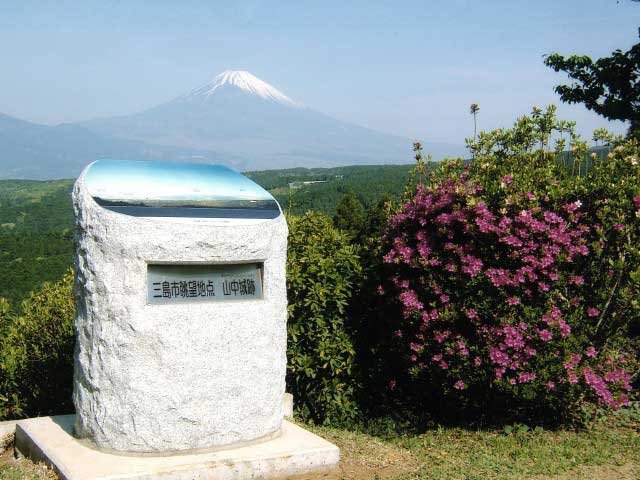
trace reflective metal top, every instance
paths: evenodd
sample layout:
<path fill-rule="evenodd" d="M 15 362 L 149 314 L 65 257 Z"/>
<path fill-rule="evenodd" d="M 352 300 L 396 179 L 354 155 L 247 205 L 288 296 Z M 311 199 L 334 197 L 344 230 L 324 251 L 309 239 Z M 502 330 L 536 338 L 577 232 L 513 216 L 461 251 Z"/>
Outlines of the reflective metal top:
<path fill-rule="evenodd" d="M 251 219 L 271 219 L 280 215 L 280 208 L 271 194 L 250 179 L 224 166 L 216 165 L 170 162 L 115 160 L 97 160 L 89 168 L 85 177 L 85 183 L 90 194 L 98 204 L 107 209 L 129 215 L 144 217 L 236 218 Z"/>

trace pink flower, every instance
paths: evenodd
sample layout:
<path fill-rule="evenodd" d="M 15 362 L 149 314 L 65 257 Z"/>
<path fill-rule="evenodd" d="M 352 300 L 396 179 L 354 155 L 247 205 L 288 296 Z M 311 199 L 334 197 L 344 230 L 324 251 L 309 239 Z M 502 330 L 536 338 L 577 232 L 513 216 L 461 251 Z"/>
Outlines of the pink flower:
<path fill-rule="evenodd" d="M 594 391 L 599 398 L 598 398 L 600 402 L 613 408 L 618 408 L 619 404 L 615 400 L 611 392 L 608 388 L 604 380 L 590 369 L 585 367 L 583 374 L 585 381 Z"/>
<path fill-rule="evenodd" d="M 434 339 L 440 344 L 444 342 L 448 336 L 448 333 L 446 332 L 436 332 L 434 335 Z"/>
<path fill-rule="evenodd" d="M 483 261 L 470 255 L 466 255 L 460 258 L 463 264 L 462 271 L 470 276 L 475 277 L 481 272 L 483 265 Z"/>
<path fill-rule="evenodd" d="M 625 228 L 625 226 L 621 224 L 615 224 L 614 227 L 615 230 L 621 232 L 619 231 L 623 231 Z"/>
<path fill-rule="evenodd" d="M 564 206 L 565 211 L 568 213 L 572 213 L 576 211 L 581 205 L 581 203 L 579 202 L 573 202 L 575 203 L 568 204 Z"/>
<path fill-rule="evenodd" d="M 437 355 L 433 355 L 432 359 L 434 362 L 438 362 L 442 360 L 442 354 L 435 354 Z"/>
<path fill-rule="evenodd" d="M 589 347 L 588 347 L 585 354 L 587 357 L 594 358 L 596 357 L 597 353 L 596 349 L 592 346 L 591 346 Z"/>
<path fill-rule="evenodd" d="M 563 320 L 559 320 L 558 323 L 558 327 L 560 331 L 562 338 L 566 338 L 569 335 L 571 331 L 571 327 L 565 322 Z"/>
<path fill-rule="evenodd" d="M 528 383 L 536 378 L 536 374 L 532 372 L 520 372 L 518 376 L 518 382 L 521 383 Z"/>
<path fill-rule="evenodd" d="M 505 175 L 502 180 L 502 182 L 504 185 L 508 185 L 512 183 L 514 181 L 512 177 L 508 175 Z"/>
<path fill-rule="evenodd" d="M 478 318 L 477 311 L 474 309 L 470 309 L 465 312 L 466 317 L 472 320 Z"/>
<path fill-rule="evenodd" d="M 480 357 L 476 357 L 474 360 L 474 365 L 476 366 L 480 366 L 482 363 L 482 359 Z"/>
<path fill-rule="evenodd" d="M 454 384 L 454 388 L 458 390 L 462 390 L 466 388 L 466 384 L 461 380 L 459 380 Z"/>
<path fill-rule="evenodd" d="M 587 310 L 587 315 L 590 317 L 595 317 L 599 315 L 600 313 L 600 312 L 597 308 L 589 307 Z"/>
<path fill-rule="evenodd" d="M 543 282 L 539 282 L 538 285 L 539 290 L 545 292 L 549 291 L 549 285 Z"/>
<path fill-rule="evenodd" d="M 448 364 L 443 359 L 439 364 L 440 367 L 445 370 L 448 369 Z"/>
<path fill-rule="evenodd" d="M 510 305 L 514 306 L 520 304 L 520 299 L 516 297 L 510 297 L 507 299 L 507 303 Z"/>
<path fill-rule="evenodd" d="M 494 364 L 502 366 L 507 366 L 509 363 L 509 356 L 505 353 L 499 349 L 494 347 L 490 347 L 489 351 L 489 355 L 490 359 Z"/>
<path fill-rule="evenodd" d="M 550 391 L 554 389 L 555 387 L 555 383 L 552 381 L 548 381 L 546 385 L 547 390 Z"/>
<path fill-rule="evenodd" d="M 546 329 L 543 329 L 538 331 L 538 334 L 541 339 L 542 340 L 546 342 L 550 341 L 553 337 L 553 336 L 550 331 Z"/>
<path fill-rule="evenodd" d="M 401 293 L 399 297 L 405 308 L 410 311 L 422 310 L 424 306 L 419 300 L 415 291 L 411 290 L 408 290 Z"/>
<path fill-rule="evenodd" d="M 509 325 L 503 326 L 504 338 L 504 342 L 507 346 L 515 349 L 516 350 L 521 350 L 525 345 L 523 337 L 521 333 L 514 327 Z"/>
<path fill-rule="evenodd" d="M 388 386 L 390 390 L 395 390 L 396 385 L 396 381 L 392 379 L 388 382 Z"/>

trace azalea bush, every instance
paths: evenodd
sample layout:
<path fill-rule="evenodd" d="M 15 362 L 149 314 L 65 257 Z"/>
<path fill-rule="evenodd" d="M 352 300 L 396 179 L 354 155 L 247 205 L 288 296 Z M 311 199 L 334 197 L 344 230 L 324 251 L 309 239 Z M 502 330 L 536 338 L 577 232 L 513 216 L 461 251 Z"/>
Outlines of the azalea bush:
<path fill-rule="evenodd" d="M 378 293 L 399 303 L 401 314 L 393 335 L 414 379 L 421 379 L 446 397 L 454 397 L 464 403 L 491 405 L 499 396 L 525 402 L 559 413 L 566 413 L 570 407 L 592 403 L 615 409 L 628 404 L 638 366 L 637 348 L 640 274 L 639 236 L 640 230 L 640 183 L 637 161 L 639 147 L 634 141 L 611 147 L 610 154 L 593 160 L 589 171 L 577 175 L 575 169 L 590 152 L 576 134 L 570 130 L 572 165 L 557 162 L 557 153 L 566 147 L 562 134 L 573 125 L 558 121 L 552 108 L 545 111 L 534 109 L 532 116 L 519 119 L 513 129 L 481 134 L 477 143 L 470 144 L 476 159 L 469 165 L 451 161 L 408 189 L 403 205 L 390 220 L 386 235 L 388 281 L 381 284 Z M 424 167 L 418 150 L 418 171 Z"/>

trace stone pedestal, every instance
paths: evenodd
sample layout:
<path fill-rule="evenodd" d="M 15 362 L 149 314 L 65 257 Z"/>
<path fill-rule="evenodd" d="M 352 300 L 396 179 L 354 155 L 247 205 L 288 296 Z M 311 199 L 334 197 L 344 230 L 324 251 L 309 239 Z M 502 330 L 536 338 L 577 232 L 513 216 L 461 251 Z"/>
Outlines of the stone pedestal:
<path fill-rule="evenodd" d="M 43 461 L 54 468 L 62 480 L 114 480 L 118 479 L 137 480 L 230 480 L 284 478 L 288 476 L 330 470 L 339 463 L 339 449 L 332 444 L 290 422 L 284 421 L 279 435 L 271 440 L 241 447 L 222 450 L 208 450 L 176 454 L 151 454 L 124 455 L 120 453 L 99 451 L 71 435 L 75 419 L 73 415 L 35 418 L 21 421 L 16 428 L 16 447 L 19 452 L 37 461 Z"/>

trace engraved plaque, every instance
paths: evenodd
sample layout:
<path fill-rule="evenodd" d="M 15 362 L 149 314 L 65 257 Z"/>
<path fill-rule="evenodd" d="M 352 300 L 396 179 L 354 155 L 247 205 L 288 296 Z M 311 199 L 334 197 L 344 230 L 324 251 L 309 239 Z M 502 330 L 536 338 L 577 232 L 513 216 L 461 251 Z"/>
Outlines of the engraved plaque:
<path fill-rule="evenodd" d="M 149 264 L 147 272 L 148 304 L 159 304 L 191 302 L 237 301 L 262 299 L 262 264 L 252 264 L 204 265 L 181 265 Z"/>

